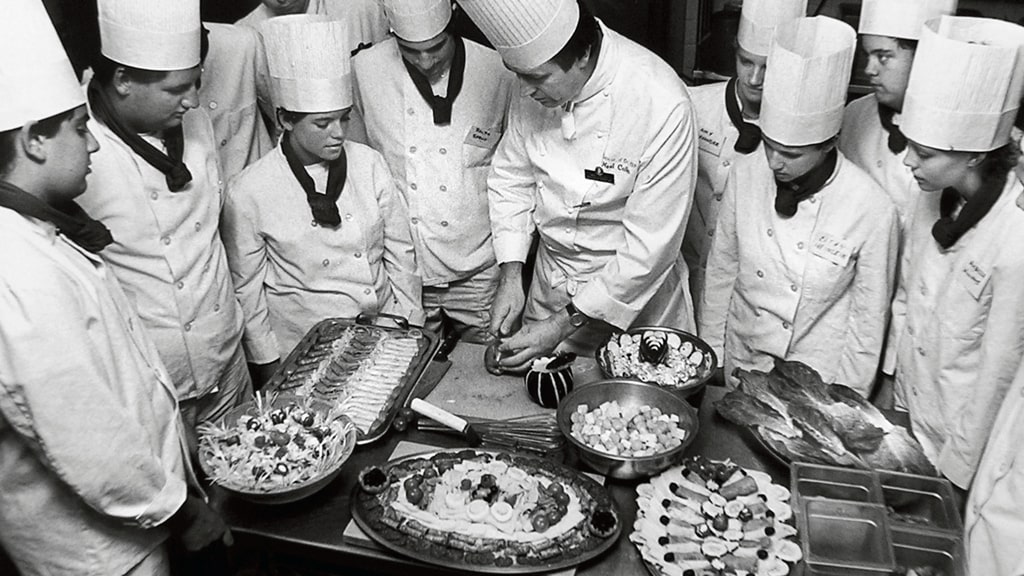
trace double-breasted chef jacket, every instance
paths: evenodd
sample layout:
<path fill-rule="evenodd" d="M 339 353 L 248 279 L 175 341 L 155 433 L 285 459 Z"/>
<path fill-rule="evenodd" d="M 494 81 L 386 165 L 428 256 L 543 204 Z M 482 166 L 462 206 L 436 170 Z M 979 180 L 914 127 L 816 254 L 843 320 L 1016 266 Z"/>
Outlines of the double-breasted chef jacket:
<path fill-rule="evenodd" d="M 990 576 L 1018 576 L 1024 573 L 1024 444 L 1021 440 L 1024 436 L 1024 364 L 1022 364 L 1000 406 L 970 491 L 967 504 L 965 523 L 965 544 L 967 550 L 969 573 Z"/>
<path fill-rule="evenodd" d="M 188 481 L 195 483 L 186 453 L 173 385 L 143 324 L 104 261 L 60 235 L 52 224 L 25 217 L 5 208 L 0 213 L 0 318 L 0 495 L 0 541 L 24 575 L 123 575 L 156 549 L 169 535 L 163 525 L 184 503 Z"/>
<path fill-rule="evenodd" d="M 800 203 L 796 215 L 784 219 L 774 210 L 776 184 L 765 154 L 759 153 L 737 158 L 726 191 L 708 264 L 699 333 L 719 355 L 732 384 L 734 368 L 770 370 L 774 357 L 802 361 L 817 370 L 825 381 L 844 384 L 867 396 L 871 390 L 881 355 L 894 283 L 898 244 L 898 224 L 895 209 L 885 193 L 862 171 L 839 153 L 836 170 L 820 191 Z"/>
<path fill-rule="evenodd" d="M 87 191 L 76 200 L 90 216 L 104 223 L 110 230 L 115 242 L 101 251 L 136 308 L 169 371 L 181 401 L 217 393 L 221 397 L 236 396 L 238 391 L 250 385 L 241 345 L 243 325 L 218 228 L 222 203 L 223 186 L 211 122 L 203 109 L 187 111 L 183 119 L 184 147 L 183 159 L 193 178 L 181 191 L 170 192 L 164 175 L 136 154 L 106 126 L 94 119 L 88 123 L 101 148 L 91 156 L 92 173 L 87 177 Z M 162 149 L 162 141 L 143 135 L 155 147 Z"/>
<path fill-rule="evenodd" d="M 909 412 L 913 432 L 927 455 L 954 484 L 966 489 L 970 484 L 999 407 L 1024 357 L 1024 249 L 1024 202 L 1020 201 L 1024 186 L 1012 173 L 1000 198 L 985 217 L 948 249 L 943 251 L 930 233 L 939 216 L 938 192 L 921 192 L 910 220 L 901 271 L 902 279 L 893 304 L 894 318 L 890 346 L 897 346 L 895 380 L 896 406 Z"/>
<path fill-rule="evenodd" d="M 454 38 L 464 43 L 466 56 L 463 86 L 454 102 L 450 125 L 434 125 L 432 110 L 415 87 L 403 63 L 397 42 L 392 38 L 361 52 L 353 59 L 354 109 L 350 126 L 353 139 L 363 142 L 382 153 L 408 207 L 417 260 L 424 286 L 436 286 L 467 278 L 495 265 L 487 196 L 487 176 L 495 149 L 505 129 L 505 119 L 515 77 L 503 66 L 498 54 L 473 42 Z"/>
<path fill-rule="evenodd" d="M 689 88 L 698 126 L 698 172 L 693 204 L 683 242 L 683 253 L 689 270 L 691 290 L 696 310 L 696 317 L 700 317 L 700 300 L 708 258 L 731 166 L 737 157 L 744 155 L 733 148 L 740 133 L 728 115 L 725 98 L 738 98 L 737 94 L 726 94 L 727 81 Z M 761 144 L 749 154 L 763 154 Z M 757 120 L 746 120 L 753 123 Z"/>
<path fill-rule="evenodd" d="M 213 125 L 215 140 L 221 163 L 223 180 L 227 180 L 271 150 L 275 146 L 258 107 L 258 82 L 266 79 L 258 75 L 263 61 L 262 44 L 256 31 L 248 27 L 227 24 L 206 22 L 202 24 L 209 32 L 209 50 L 202 66 L 202 82 L 199 90 L 200 106 L 207 111 Z M 262 92 L 269 95 L 269 87 L 263 86 Z"/>
<path fill-rule="evenodd" d="M 495 153 L 488 182 L 495 251 L 499 263 L 525 261 L 534 232 L 540 237 L 536 264 L 524 314 L 527 323 L 562 311 L 570 298 L 581 312 L 620 329 L 644 323 L 693 331 L 694 326 L 687 271 L 680 247 L 696 178 L 696 130 L 691 102 L 685 88 L 670 67 L 651 53 L 601 24 L 604 35 L 596 67 L 573 107 L 574 138 L 565 138 L 561 108 L 549 109 L 532 100 L 523 89 L 511 102 L 508 130 Z M 598 345 L 601 335 L 587 333 L 587 340 L 569 344 L 583 351 Z"/>
<path fill-rule="evenodd" d="M 421 281 L 417 272 L 407 213 L 381 154 L 361 144 L 347 141 L 343 146 L 347 159 L 347 179 L 337 202 L 342 224 L 334 228 L 322 226 L 314 219 L 305 194 L 279 146 L 232 181 L 222 223 L 222 230 L 238 298 L 246 317 L 245 348 L 249 362 L 261 364 L 286 357 L 308 330 L 320 320 L 335 317 L 354 317 L 361 313 L 387 313 L 401 316 L 416 324 L 422 324 Z M 313 177 L 319 191 L 325 189 L 327 171 L 323 169 L 323 178 Z"/>

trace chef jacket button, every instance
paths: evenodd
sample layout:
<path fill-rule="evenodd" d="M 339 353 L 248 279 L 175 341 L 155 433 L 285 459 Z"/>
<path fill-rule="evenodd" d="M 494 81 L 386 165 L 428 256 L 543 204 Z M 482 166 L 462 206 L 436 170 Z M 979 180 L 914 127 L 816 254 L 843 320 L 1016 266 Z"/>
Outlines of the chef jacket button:
<path fill-rule="evenodd" d="M 764 278 L 764 272 L 761 270 L 757 270 L 756 275 L 760 278 Z"/>
<path fill-rule="evenodd" d="M 797 245 L 797 249 L 800 250 L 804 249 L 804 242 L 798 242 Z"/>
<path fill-rule="evenodd" d="M 883 162 L 882 160 L 878 160 L 876 164 L 877 167 L 880 168 L 883 166 Z"/>
<path fill-rule="evenodd" d="M 441 226 L 445 227 L 449 226 L 449 222 L 445 220 L 444 220 L 442 221 L 441 222 Z"/>
<path fill-rule="evenodd" d="M 212 110 L 213 110 L 217 109 L 218 105 L 215 101 L 211 101 L 209 104 L 209 108 Z"/>
<path fill-rule="evenodd" d="M 770 237 L 774 236 L 773 235 L 773 229 L 769 228 L 767 231 L 767 235 Z"/>
<path fill-rule="evenodd" d="M 921 295 L 925 295 L 927 294 L 927 290 L 925 286 L 922 284 L 920 288 L 920 291 Z"/>
<path fill-rule="evenodd" d="M 369 295 L 371 293 L 371 289 L 369 288 L 365 288 L 364 290 L 364 294 Z"/>
<path fill-rule="evenodd" d="M 194 226 L 195 230 L 198 231 L 201 229 L 201 222 L 199 222 L 197 221 Z"/>
<path fill-rule="evenodd" d="M 789 330 L 790 329 L 790 325 L 789 323 L 784 321 L 782 324 L 782 325 L 785 330 Z"/>
<path fill-rule="evenodd" d="M 311 221 L 311 226 L 313 227 L 317 227 L 318 225 L 315 219 Z"/>
<path fill-rule="evenodd" d="M 793 283 L 790 287 L 791 291 L 793 292 L 797 292 L 798 290 L 798 286 L 794 284 Z"/>
<path fill-rule="evenodd" d="M 158 193 L 154 191 L 154 192 L 151 193 L 151 199 L 153 200 L 157 200 L 158 198 Z"/>
<path fill-rule="evenodd" d="M 184 329 L 187 333 L 188 332 L 191 330 L 192 326 L 193 325 L 189 322 L 184 325 Z"/>
<path fill-rule="evenodd" d="M 414 217 L 412 218 L 411 219 L 411 223 L 414 224 L 418 224 L 419 221 L 418 218 Z"/>
<path fill-rule="evenodd" d="M 228 142 L 227 139 L 222 139 L 220 143 L 220 145 L 221 147 L 226 146 L 227 142 Z"/>
<path fill-rule="evenodd" d="M 444 155 L 447 154 L 447 149 L 443 147 L 439 149 L 440 154 Z"/>
<path fill-rule="evenodd" d="M 179 289 L 183 289 L 184 287 L 184 282 L 182 281 L 178 281 L 176 284 L 177 288 Z"/>
<path fill-rule="evenodd" d="M 171 239 L 169 236 L 165 236 L 161 238 L 162 243 L 165 245 L 169 245 L 171 243 Z"/>
<path fill-rule="evenodd" d="M 416 183 L 410 183 L 410 189 L 415 190 L 417 190 L 418 187 Z"/>
<path fill-rule="evenodd" d="M 716 201 L 721 201 L 723 196 L 722 194 L 716 194 L 715 193 L 714 198 Z"/>
<path fill-rule="evenodd" d="M 712 230 L 708 230 L 707 234 L 709 238 L 713 237 L 714 233 L 714 231 Z"/>
<path fill-rule="evenodd" d="M 414 115 L 414 113 L 415 113 L 413 108 L 409 108 L 408 107 L 407 112 L 410 115 Z"/>
<path fill-rule="evenodd" d="M 811 204 L 816 203 L 816 197 L 812 196 L 810 199 Z"/>
<path fill-rule="evenodd" d="M 347 221 L 351 221 L 353 219 L 353 215 L 351 213 L 347 213 L 346 215 L 345 213 L 345 218 Z"/>
<path fill-rule="evenodd" d="M 923 347 L 918 347 L 917 352 L 922 356 L 926 356 L 926 353 Z"/>
<path fill-rule="evenodd" d="M 729 167 L 731 164 L 729 160 L 724 160 L 721 164 L 725 167 Z"/>
<path fill-rule="evenodd" d="M 762 314 L 761 314 L 760 310 L 756 310 L 755 309 L 754 314 L 757 317 L 761 317 Z"/>
<path fill-rule="evenodd" d="M 362 255 L 361 252 L 356 252 L 355 254 L 354 252 L 354 257 L 358 259 L 359 257 L 360 259 Z"/>
<path fill-rule="evenodd" d="M 221 307 L 220 304 L 215 304 L 214 306 L 214 310 L 215 312 L 219 312 Z"/>
<path fill-rule="evenodd" d="M 325 259 L 322 261 L 322 265 L 325 267 L 327 267 L 329 264 L 329 259 Z"/>
<path fill-rule="evenodd" d="M 440 185 L 439 190 L 442 192 L 446 192 L 447 190 L 447 189 L 446 185 Z"/>
<path fill-rule="evenodd" d="M 409 151 L 410 153 L 414 153 L 417 151 L 417 147 L 415 146 L 410 146 Z"/>
<path fill-rule="evenodd" d="M 566 234 L 570 234 L 571 233 L 571 229 L 567 227 L 566 229 L 565 227 L 565 232 Z"/>

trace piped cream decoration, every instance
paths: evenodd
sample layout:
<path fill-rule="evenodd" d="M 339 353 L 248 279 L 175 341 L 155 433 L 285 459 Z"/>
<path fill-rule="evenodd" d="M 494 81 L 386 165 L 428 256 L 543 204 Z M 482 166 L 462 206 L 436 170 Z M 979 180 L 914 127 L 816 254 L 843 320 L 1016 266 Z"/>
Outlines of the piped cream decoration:
<path fill-rule="evenodd" d="M 919 40 L 926 21 L 941 16 L 955 13 L 957 6 L 957 0 L 863 0 L 858 29 L 859 34 L 866 34 L 914 40 Z"/>
<path fill-rule="evenodd" d="M 275 105 L 292 112 L 309 113 L 329 112 L 351 107 L 353 102 L 350 61 L 345 22 L 329 20 L 325 17 L 308 15 L 290 15 L 271 18 L 264 26 L 264 38 Z"/>
<path fill-rule="evenodd" d="M 906 137 L 917 143 L 936 149 L 979 152 L 993 150 L 1009 142 L 1010 135 L 1024 89 L 1024 27 L 994 19 L 943 16 L 928 22 L 920 40 L 905 97 L 901 127 Z"/>
<path fill-rule="evenodd" d="M 581 14 L 576 0 L 522 0 L 514 2 L 507 0 L 461 0 L 460 5 L 493 45 L 507 65 L 519 71 L 529 71 L 550 60 L 565 46 L 575 30 Z"/>
<path fill-rule="evenodd" d="M 821 143 L 838 134 L 841 125 L 856 46 L 856 34 L 852 27 L 838 20 L 821 16 L 802 18 L 779 26 L 769 53 L 764 83 L 760 123 L 763 135 L 786 146 L 802 146 Z"/>
<path fill-rule="evenodd" d="M 5 0 L 4 15 L 0 20 L 0 132 L 20 128 L 28 123 L 44 119 L 85 104 L 84 93 L 42 3 L 38 0 Z"/>
<path fill-rule="evenodd" d="M 383 6 L 391 27 L 397 37 L 410 42 L 423 42 L 434 38 L 443 32 L 451 19 L 452 9 L 450 0 L 383 0 Z"/>
<path fill-rule="evenodd" d="M 98 18 L 101 40 L 101 51 L 103 55 L 117 63 L 145 70 L 168 71 L 188 69 L 200 64 L 201 25 L 199 0 L 98 0 Z"/>
<path fill-rule="evenodd" d="M 767 56 L 776 27 L 779 25 L 806 16 L 807 0 L 745 0 L 742 7 L 737 34 L 737 43 L 745 50 L 759 56 Z"/>

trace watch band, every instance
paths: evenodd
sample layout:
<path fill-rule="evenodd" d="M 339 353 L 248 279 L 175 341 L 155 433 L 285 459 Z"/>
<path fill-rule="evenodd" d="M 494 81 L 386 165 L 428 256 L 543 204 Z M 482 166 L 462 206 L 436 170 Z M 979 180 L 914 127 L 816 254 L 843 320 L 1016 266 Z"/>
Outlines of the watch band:
<path fill-rule="evenodd" d="M 571 300 L 566 304 L 566 310 L 569 315 L 569 320 L 571 325 L 576 328 L 583 326 L 590 318 L 577 309 Z"/>

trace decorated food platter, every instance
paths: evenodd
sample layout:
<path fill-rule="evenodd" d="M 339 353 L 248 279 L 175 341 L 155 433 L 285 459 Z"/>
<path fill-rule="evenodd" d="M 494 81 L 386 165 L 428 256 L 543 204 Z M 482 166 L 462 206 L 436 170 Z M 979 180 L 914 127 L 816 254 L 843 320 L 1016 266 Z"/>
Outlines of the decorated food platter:
<path fill-rule="evenodd" d="M 438 346 L 437 336 L 429 331 L 409 327 L 403 320 L 400 327 L 370 325 L 362 319 L 333 318 L 318 322 L 303 338 L 283 363 L 281 368 L 268 383 L 268 389 L 312 398 L 330 403 L 351 419 L 357 429 L 358 444 L 370 443 L 383 436 L 415 387 Z"/>
<path fill-rule="evenodd" d="M 547 459 L 494 451 L 467 449 L 430 452 L 396 459 L 381 467 L 372 466 L 361 471 L 352 499 L 352 516 L 360 527 L 376 542 L 393 551 L 430 564 L 480 573 L 534 573 L 568 568 L 600 555 L 616 542 L 621 531 L 618 513 L 605 487 L 583 474 Z"/>
<path fill-rule="evenodd" d="M 717 462 L 697 456 L 663 472 L 637 487 L 637 518 L 630 539 L 637 547 L 652 573 L 661 576 L 697 576 L 705 574 L 724 576 L 785 576 L 802 557 L 802 550 L 794 540 L 798 532 L 791 523 L 792 513 L 789 489 L 772 482 L 770 476 L 763 472 L 743 469 L 727 461 Z"/>
<path fill-rule="evenodd" d="M 657 385 L 684 396 L 696 392 L 712 375 L 717 365 L 717 358 L 709 345 L 699 338 L 686 332 L 666 327 L 638 327 L 622 333 L 613 333 L 596 352 L 596 359 L 605 378 L 630 378 Z"/>

